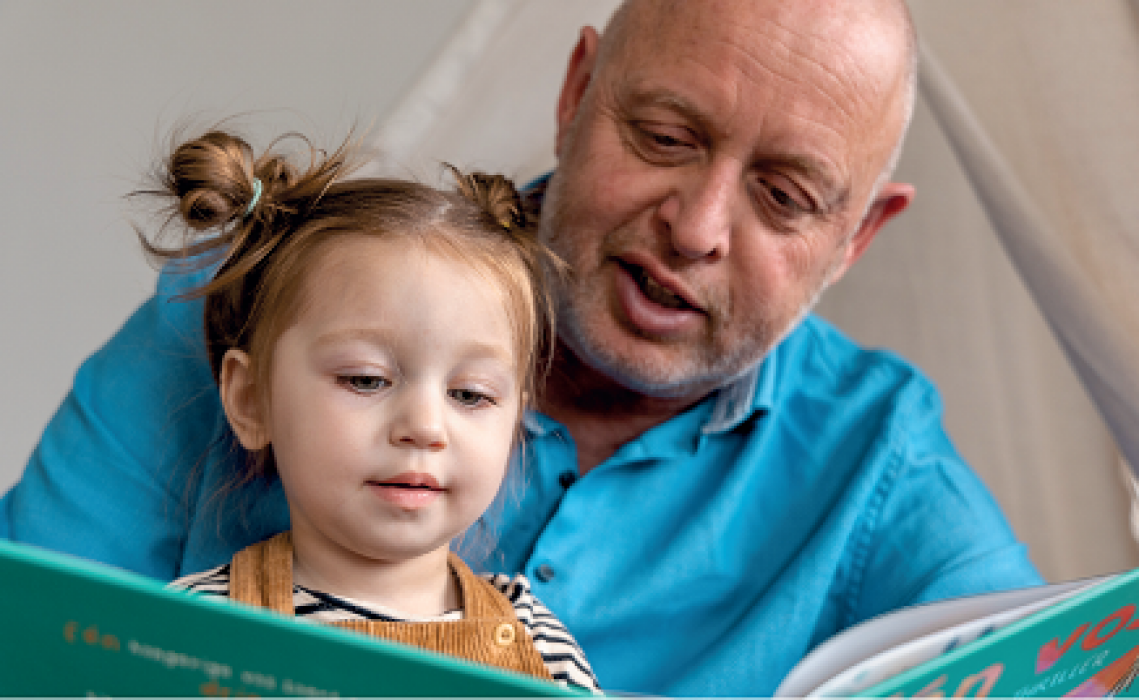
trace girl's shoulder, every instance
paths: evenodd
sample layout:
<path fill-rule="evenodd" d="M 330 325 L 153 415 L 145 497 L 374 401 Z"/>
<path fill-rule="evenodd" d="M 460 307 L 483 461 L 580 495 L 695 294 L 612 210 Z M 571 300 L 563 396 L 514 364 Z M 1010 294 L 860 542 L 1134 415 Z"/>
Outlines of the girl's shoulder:
<path fill-rule="evenodd" d="M 533 627 L 536 612 L 553 617 L 549 611 L 534 595 L 528 578 L 522 574 L 511 575 L 501 574 L 483 573 L 478 575 L 486 580 L 510 600 L 520 621 L 529 628 Z"/>
<path fill-rule="evenodd" d="M 576 640 L 561 621 L 533 594 L 529 580 L 522 574 L 511 576 L 503 574 L 479 574 L 511 600 L 516 615 L 529 632 L 535 647 L 543 657 L 555 681 L 594 691 L 599 691 L 598 683 L 588 662 Z"/>

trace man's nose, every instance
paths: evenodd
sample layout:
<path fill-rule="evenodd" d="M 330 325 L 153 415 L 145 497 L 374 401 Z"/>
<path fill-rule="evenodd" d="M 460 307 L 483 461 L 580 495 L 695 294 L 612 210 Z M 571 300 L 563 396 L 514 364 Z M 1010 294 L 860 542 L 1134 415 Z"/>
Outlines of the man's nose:
<path fill-rule="evenodd" d="M 718 260 L 728 255 L 732 224 L 731 211 L 734 201 L 736 179 L 728 168 L 721 167 L 683 173 L 678 171 L 679 182 L 658 209 L 660 217 L 667 228 L 670 241 L 674 250 L 682 257 L 693 260 L 707 259 Z"/>
<path fill-rule="evenodd" d="M 440 397 L 432 396 L 430 391 L 418 390 L 401 397 L 391 426 L 390 441 L 396 447 L 420 449 L 434 451 L 445 449 L 447 443 L 444 421 L 444 400 Z"/>

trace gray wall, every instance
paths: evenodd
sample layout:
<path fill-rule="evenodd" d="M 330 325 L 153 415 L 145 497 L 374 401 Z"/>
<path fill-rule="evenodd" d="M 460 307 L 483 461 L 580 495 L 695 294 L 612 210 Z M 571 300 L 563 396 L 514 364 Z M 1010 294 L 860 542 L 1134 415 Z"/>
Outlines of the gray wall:
<path fill-rule="evenodd" d="M 353 124 L 365 127 L 382 119 L 472 5 L 469 0 L 200 0 L 190 3 L 167 0 L 0 0 L 0 193 L 0 339 L 0 491 L 15 481 L 82 359 L 103 343 L 151 291 L 156 274 L 142 256 L 129 222 L 147 220 L 125 206 L 122 196 L 138 187 L 173 126 L 186 122 L 203 126 L 237 113 L 246 115 L 239 124 L 260 143 L 286 129 L 299 129 L 323 145 L 333 145 Z"/>

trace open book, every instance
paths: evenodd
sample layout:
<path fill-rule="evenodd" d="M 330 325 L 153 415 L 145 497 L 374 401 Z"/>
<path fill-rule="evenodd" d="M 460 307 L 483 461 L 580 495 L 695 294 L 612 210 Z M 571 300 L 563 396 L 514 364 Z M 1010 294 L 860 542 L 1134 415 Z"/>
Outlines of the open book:
<path fill-rule="evenodd" d="M 1139 694 L 1139 683 L 1133 683 L 1139 668 L 1139 574 L 1138 570 L 1124 574 L 943 601 L 895 611 L 851 628 L 820 645 L 791 671 L 775 693 L 780 696 L 975 697 L 1129 696 Z"/>
<path fill-rule="evenodd" d="M 209 597 L 168 589 L 153 580 L 99 564 L 0 540 L 0 696 L 115 695 L 132 696 L 261 695 L 380 696 L 571 696 L 583 693 L 546 682 Z M 781 696 L 1091 696 L 1139 694 L 1139 683 L 1133 683 L 1139 664 L 1139 574 L 1139 570 L 1115 576 L 944 601 L 894 612 L 854 627 L 819 646 L 791 672 L 776 693 Z"/>
<path fill-rule="evenodd" d="M 289 618 L 226 600 L 166 588 L 154 580 L 103 565 L 0 540 L 0 696 L 229 696 L 272 695 L 346 696 L 578 696 L 584 694 L 561 686 L 358 634 Z"/>

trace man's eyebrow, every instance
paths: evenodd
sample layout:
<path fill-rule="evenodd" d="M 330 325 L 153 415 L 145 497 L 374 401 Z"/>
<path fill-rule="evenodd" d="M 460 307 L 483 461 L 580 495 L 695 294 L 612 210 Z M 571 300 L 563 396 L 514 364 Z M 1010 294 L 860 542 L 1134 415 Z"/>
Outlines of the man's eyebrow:
<path fill-rule="evenodd" d="M 682 96 L 670 91 L 658 88 L 644 88 L 631 84 L 621 93 L 624 97 L 622 106 L 628 109 L 651 107 L 660 107 L 677 113 L 696 124 L 701 131 L 708 132 L 711 128 L 711 121 L 708 115 L 694 103 Z"/>

